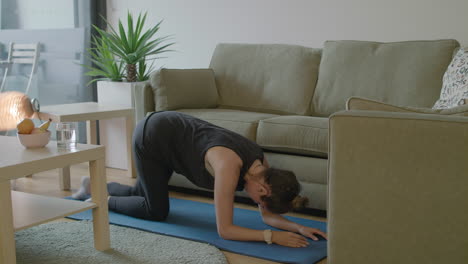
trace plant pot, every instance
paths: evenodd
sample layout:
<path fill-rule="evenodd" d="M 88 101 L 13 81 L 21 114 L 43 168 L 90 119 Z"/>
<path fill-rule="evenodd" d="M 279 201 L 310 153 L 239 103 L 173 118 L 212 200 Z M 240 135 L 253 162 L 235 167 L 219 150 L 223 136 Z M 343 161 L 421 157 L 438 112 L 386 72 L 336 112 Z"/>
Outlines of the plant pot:
<path fill-rule="evenodd" d="M 126 160 L 127 152 L 125 141 L 125 118 L 113 118 L 115 119 L 99 120 L 99 143 L 106 146 L 106 166 L 108 167 L 120 169 L 128 169 Z M 125 107 L 135 108 L 135 93 L 139 90 L 143 89 L 149 82 L 121 82 L 99 81 L 97 83 L 97 89 L 98 103 L 113 105 L 117 105 Z M 135 112 L 135 122 L 141 119 L 140 114 Z"/>

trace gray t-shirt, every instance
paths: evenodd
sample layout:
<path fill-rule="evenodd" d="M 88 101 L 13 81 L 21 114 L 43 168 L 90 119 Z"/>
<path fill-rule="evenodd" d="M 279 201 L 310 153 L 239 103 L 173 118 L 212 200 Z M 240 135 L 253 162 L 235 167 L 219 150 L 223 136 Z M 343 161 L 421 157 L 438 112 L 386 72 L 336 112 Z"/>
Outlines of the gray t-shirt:
<path fill-rule="evenodd" d="M 211 148 L 217 146 L 222 146 L 233 150 L 241 159 L 243 163 L 240 173 L 238 183 L 236 190 L 243 190 L 245 182 L 243 178 L 254 161 L 258 159 L 263 162 L 264 155 L 260 146 L 254 142 L 232 131 L 220 127 L 200 119 L 182 113 L 170 111 L 159 112 L 154 113 L 148 117 L 145 129 L 145 135 L 154 149 L 156 155 L 166 161 L 168 165 L 176 172 L 183 175 L 189 180 L 197 186 L 213 190 L 214 188 L 214 179 L 210 173 L 206 168 L 205 159 L 206 152 Z"/>

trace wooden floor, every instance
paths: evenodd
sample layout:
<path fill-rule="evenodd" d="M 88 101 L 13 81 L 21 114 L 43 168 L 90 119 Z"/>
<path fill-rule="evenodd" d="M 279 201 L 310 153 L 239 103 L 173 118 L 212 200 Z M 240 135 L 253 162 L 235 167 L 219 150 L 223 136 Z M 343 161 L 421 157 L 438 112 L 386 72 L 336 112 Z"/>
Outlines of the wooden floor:
<path fill-rule="evenodd" d="M 16 180 L 15 187 L 16 190 L 26 192 L 51 196 L 62 197 L 68 196 L 72 193 L 68 191 L 62 191 L 59 189 L 58 174 L 58 170 L 52 170 L 33 175 L 33 178 L 23 178 Z M 230 264 L 271 264 L 276 262 L 269 261 L 241 255 L 223 251 Z M 87 163 L 71 166 L 71 181 L 72 191 L 75 191 L 79 186 L 80 180 L 82 176 L 89 176 Z M 130 185 L 134 184 L 135 180 L 127 177 L 126 175 L 126 171 L 108 168 L 106 171 L 108 180 Z M 169 196 L 185 199 L 209 203 L 213 203 L 213 200 L 209 198 L 181 193 L 171 192 Z M 321 221 L 325 221 L 327 219 L 302 214 L 290 213 L 288 215 Z M 248 205 L 236 203 L 236 207 L 245 209 L 256 210 L 255 207 Z M 319 264 L 325 264 L 327 260 L 322 260 Z M 60 221 L 72 221 L 67 219 L 61 219 Z"/>

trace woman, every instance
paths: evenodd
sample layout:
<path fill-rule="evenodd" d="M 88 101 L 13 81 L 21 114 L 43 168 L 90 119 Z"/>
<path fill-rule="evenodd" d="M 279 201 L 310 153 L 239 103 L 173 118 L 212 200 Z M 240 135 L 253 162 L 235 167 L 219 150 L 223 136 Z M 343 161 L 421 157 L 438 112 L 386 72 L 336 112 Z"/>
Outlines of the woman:
<path fill-rule="evenodd" d="M 174 171 L 183 175 L 197 186 L 214 190 L 214 198 L 218 233 L 223 239 L 247 241 L 264 241 L 290 247 L 306 247 L 308 243 L 305 236 L 318 241 L 316 234 L 326 238 L 326 234 L 318 229 L 303 226 L 288 220 L 280 215 L 305 202 L 305 198 L 298 196 L 300 186 L 293 172 L 270 168 L 260 147 L 255 143 L 235 133 L 199 119 L 177 112 L 166 111 L 152 114 L 138 124 L 133 137 L 133 151 L 138 177 L 136 185 L 132 187 L 115 183 L 108 183 L 109 203 L 109 210 L 139 218 L 160 221 L 166 220 L 169 210 L 168 180 Z M 264 222 L 269 225 L 286 231 L 253 230 L 232 224 L 235 190 L 244 190 L 257 203 Z M 82 181 L 82 188 L 73 197 L 80 199 L 89 193 L 89 178 Z"/>

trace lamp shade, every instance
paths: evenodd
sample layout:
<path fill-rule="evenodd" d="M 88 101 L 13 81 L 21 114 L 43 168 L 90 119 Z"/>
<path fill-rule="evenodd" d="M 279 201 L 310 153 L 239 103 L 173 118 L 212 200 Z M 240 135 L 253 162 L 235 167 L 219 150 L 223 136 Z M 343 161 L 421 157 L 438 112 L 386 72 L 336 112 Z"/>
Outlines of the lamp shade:
<path fill-rule="evenodd" d="M 23 119 L 32 117 L 34 113 L 33 107 L 31 101 L 29 97 L 23 93 L 14 91 L 0 93 L 0 131 L 10 130 L 15 129 L 17 124 Z"/>

